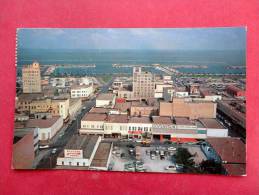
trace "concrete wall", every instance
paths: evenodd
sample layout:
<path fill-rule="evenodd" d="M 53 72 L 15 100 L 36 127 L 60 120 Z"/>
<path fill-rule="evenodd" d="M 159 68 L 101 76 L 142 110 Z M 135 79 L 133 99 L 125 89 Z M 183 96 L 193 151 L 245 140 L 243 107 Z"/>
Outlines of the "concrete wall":
<path fill-rule="evenodd" d="M 216 103 L 208 102 L 185 102 L 184 99 L 173 99 L 173 102 L 160 102 L 160 113 L 159 111 L 160 116 L 165 116 L 184 117 L 188 117 L 192 119 L 203 118 L 216 118 Z"/>

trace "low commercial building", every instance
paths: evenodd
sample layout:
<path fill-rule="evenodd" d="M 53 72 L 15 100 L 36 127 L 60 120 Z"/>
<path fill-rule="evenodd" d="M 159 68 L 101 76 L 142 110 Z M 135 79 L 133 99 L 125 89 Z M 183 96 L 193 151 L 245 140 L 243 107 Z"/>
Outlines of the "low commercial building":
<path fill-rule="evenodd" d="M 128 122 L 128 134 L 129 138 L 136 138 L 140 139 L 141 138 L 143 134 L 147 133 L 147 134 L 151 133 L 152 125 L 152 123 L 149 117 L 145 117 L 144 116 L 140 117 L 131 117 Z"/>
<path fill-rule="evenodd" d="M 195 139 L 204 139 L 210 137 L 227 137 L 228 135 L 228 129 L 224 127 L 215 119 L 205 119 L 191 120 L 185 117 L 176 117 L 172 118 L 163 116 L 164 117 L 158 116 L 153 116 L 152 119 L 153 120 L 152 127 L 152 135 L 153 139 L 158 139 L 161 141 L 165 140 L 178 141 L 184 140 L 184 142 L 187 141 L 195 141 Z"/>
<path fill-rule="evenodd" d="M 220 124 L 218 120 L 210 118 L 202 118 L 204 119 L 199 119 L 199 123 L 200 122 L 202 123 L 203 127 L 201 127 L 202 130 L 202 128 L 207 131 L 207 137 L 228 137 L 228 129 L 221 124 Z"/>
<path fill-rule="evenodd" d="M 202 88 L 201 90 L 200 88 L 200 94 L 203 99 L 204 97 L 204 100 L 208 101 L 212 101 L 214 102 L 218 100 L 221 100 L 222 98 L 222 96 L 220 95 L 218 95 L 214 93 L 209 89 Z"/>
<path fill-rule="evenodd" d="M 97 98 L 96 99 L 96 107 L 112 108 L 114 108 L 115 104 L 116 95 L 109 93 L 102 93 L 104 94 L 99 94 Z"/>
<path fill-rule="evenodd" d="M 229 138 L 212 138 L 206 139 L 207 145 L 206 144 L 202 146 L 202 148 L 208 158 L 208 159 L 212 159 L 221 163 L 225 169 L 227 175 L 246 175 L 246 145 L 238 138 L 233 138 L 227 137 Z"/>
<path fill-rule="evenodd" d="M 93 135 L 94 136 L 86 135 L 74 135 L 69 141 L 64 148 L 64 149 L 59 155 L 57 159 L 57 166 L 61 166 L 65 168 L 68 166 L 68 168 L 72 166 L 79 167 L 89 167 L 92 162 L 93 159 L 100 142 L 101 142 L 101 138 L 102 137 Z"/>
<path fill-rule="evenodd" d="M 133 91 L 128 90 L 124 88 L 120 89 L 117 91 L 117 93 L 118 98 L 125 98 L 127 100 L 134 100 L 135 99 L 134 96 Z"/>
<path fill-rule="evenodd" d="M 246 134 L 245 128 L 246 130 L 246 105 L 244 101 L 223 100 L 222 100 L 220 101 L 218 101 L 217 106 L 218 111 L 220 114 L 224 114 L 231 122 L 240 126 L 242 131 L 239 132 L 244 135 Z"/>
<path fill-rule="evenodd" d="M 74 99 L 70 99 L 69 106 L 69 113 L 70 119 L 74 118 L 79 110 L 81 109 L 82 105 L 82 100 L 79 98 L 72 98 Z"/>
<path fill-rule="evenodd" d="M 71 88 L 71 98 L 86 98 L 92 95 L 94 91 L 93 85 L 92 84 L 88 85 L 83 84 L 81 85 L 73 85 Z"/>
<path fill-rule="evenodd" d="M 38 136 L 38 128 L 32 128 L 27 131 L 22 131 L 26 133 L 20 137 L 20 132 L 18 132 L 18 136 L 16 133 L 14 138 L 19 137 L 18 141 L 14 141 L 13 148 L 12 167 L 15 169 L 32 169 L 34 166 L 34 159 L 37 153 L 38 149 L 38 141 L 39 143 Z"/>
<path fill-rule="evenodd" d="M 104 123 L 104 134 L 108 136 L 109 135 L 113 136 L 111 137 L 116 137 L 127 136 L 128 134 L 128 116 L 126 115 L 108 115 L 107 119 Z"/>
<path fill-rule="evenodd" d="M 166 83 L 168 84 L 161 83 L 163 84 L 159 83 L 157 84 L 155 84 L 155 90 L 154 97 L 157 98 L 163 98 L 163 94 L 164 88 L 171 88 L 172 86 L 173 85 Z"/>
<path fill-rule="evenodd" d="M 29 120 L 29 116 L 24 114 L 17 114 L 16 112 L 15 117 L 15 121 L 25 121 Z"/>
<path fill-rule="evenodd" d="M 194 95 L 199 94 L 199 91 L 200 85 L 195 83 L 191 83 L 186 86 L 186 90 L 190 95 Z"/>
<path fill-rule="evenodd" d="M 56 116 L 58 117 L 54 117 L 45 119 L 29 119 L 25 126 L 27 128 L 38 128 L 38 139 L 41 141 L 48 141 L 61 129 L 63 125 L 63 121 L 62 117 Z"/>
<path fill-rule="evenodd" d="M 216 112 L 217 104 L 213 102 L 201 101 L 194 101 L 193 99 L 179 98 L 173 98 L 172 102 L 165 102 L 161 101 L 160 103 L 159 114 L 161 116 L 166 116 L 173 117 L 171 116 L 178 117 L 187 117 L 191 119 L 206 118 L 216 118 Z"/>
<path fill-rule="evenodd" d="M 109 164 L 110 164 L 113 144 L 111 143 L 103 143 L 101 142 L 90 165 L 90 169 L 93 170 L 108 170 Z"/>
<path fill-rule="evenodd" d="M 132 103 L 131 101 L 130 114 L 132 116 L 146 116 L 157 115 L 158 113 L 158 108 L 157 106 L 148 104 L 148 102 L 142 101 L 133 101 Z"/>
<path fill-rule="evenodd" d="M 22 95 L 18 97 L 17 107 L 17 111 L 22 112 L 24 112 L 30 114 L 40 113 L 44 113 L 48 112 L 52 114 L 52 116 L 62 116 L 63 120 L 67 120 L 69 115 L 69 99 L 67 98 L 58 98 L 54 99 L 46 98 L 39 94 L 35 94 L 30 97 L 27 93 L 27 95 Z"/>
<path fill-rule="evenodd" d="M 54 116 L 61 116 L 65 122 L 66 121 L 69 119 L 69 105 L 70 99 L 64 98 L 65 99 L 61 98 L 63 99 L 53 99 L 52 102 L 51 109 L 52 107 L 52 112 L 55 112 Z"/>
<path fill-rule="evenodd" d="M 107 119 L 107 114 L 103 113 L 92 113 L 90 112 L 85 114 L 81 121 L 81 128 L 79 131 L 80 134 L 89 134 L 104 135 L 104 123 Z"/>
<path fill-rule="evenodd" d="M 245 97 L 245 90 L 242 89 L 232 85 L 230 85 L 226 87 L 226 92 L 232 96 L 235 97 Z"/>

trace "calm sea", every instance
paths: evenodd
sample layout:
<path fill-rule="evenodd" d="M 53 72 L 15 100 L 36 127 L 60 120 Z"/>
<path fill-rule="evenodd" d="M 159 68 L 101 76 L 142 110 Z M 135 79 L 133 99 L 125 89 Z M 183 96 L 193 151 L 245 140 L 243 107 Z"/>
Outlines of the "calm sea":
<path fill-rule="evenodd" d="M 191 51 L 145 50 L 63 50 L 29 49 L 18 49 L 17 58 L 18 72 L 23 64 L 29 64 L 36 60 L 41 64 L 71 64 L 75 65 L 90 64 L 95 64 L 97 68 L 71 68 L 67 69 L 59 68 L 55 72 L 61 74 L 65 72 L 69 74 L 87 74 L 120 73 L 131 73 L 131 68 L 113 68 L 111 64 L 144 64 L 148 65 L 152 64 L 171 65 L 208 65 L 207 69 L 178 68 L 179 71 L 187 73 L 245 73 L 246 69 L 226 69 L 226 66 L 246 66 L 246 54 L 244 50 L 218 51 Z M 155 71 L 152 67 L 150 71 Z"/>

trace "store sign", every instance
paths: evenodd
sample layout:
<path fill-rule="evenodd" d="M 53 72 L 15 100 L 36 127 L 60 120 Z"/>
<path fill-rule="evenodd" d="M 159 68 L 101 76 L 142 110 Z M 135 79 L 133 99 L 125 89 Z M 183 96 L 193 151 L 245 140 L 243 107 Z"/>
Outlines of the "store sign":
<path fill-rule="evenodd" d="M 69 150 L 65 149 L 64 152 L 64 157 L 69 158 L 83 158 L 83 151 L 81 150 Z"/>

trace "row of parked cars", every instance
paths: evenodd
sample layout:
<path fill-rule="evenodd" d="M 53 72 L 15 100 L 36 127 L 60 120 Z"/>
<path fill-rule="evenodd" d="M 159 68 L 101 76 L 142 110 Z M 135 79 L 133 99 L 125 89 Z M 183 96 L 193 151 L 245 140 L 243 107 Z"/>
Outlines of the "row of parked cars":
<path fill-rule="evenodd" d="M 143 172 L 147 170 L 144 168 L 144 163 L 142 161 L 138 160 L 137 161 L 129 162 L 130 163 L 125 163 L 124 167 L 124 171 L 132 171 Z"/>
<path fill-rule="evenodd" d="M 150 150 L 146 150 L 146 155 L 150 155 L 150 158 L 153 160 L 157 159 L 158 156 L 161 160 L 163 160 L 168 156 L 172 156 L 175 152 L 178 149 L 175 147 L 169 147 L 165 149 L 166 148 L 158 148 L 158 147 Z"/>

